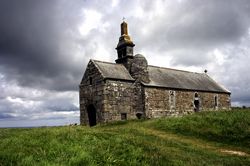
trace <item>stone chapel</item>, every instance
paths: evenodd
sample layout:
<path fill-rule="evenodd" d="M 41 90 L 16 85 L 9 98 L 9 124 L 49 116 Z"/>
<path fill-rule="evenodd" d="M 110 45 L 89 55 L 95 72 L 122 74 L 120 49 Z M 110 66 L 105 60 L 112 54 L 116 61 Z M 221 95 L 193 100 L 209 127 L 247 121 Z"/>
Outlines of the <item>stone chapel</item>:
<path fill-rule="evenodd" d="M 93 126 L 99 123 L 131 119 L 150 118 L 156 118 L 166 116 L 187 114 L 198 111 L 209 110 L 228 109 L 231 107 L 230 92 L 216 82 L 206 73 L 199 73 L 148 65 L 146 58 L 140 54 L 134 55 L 133 49 L 135 45 L 128 34 L 128 25 L 124 20 L 121 24 L 121 35 L 116 48 L 118 57 L 114 63 L 90 59 L 80 84 L 79 87 L 80 113 L 80 124 Z"/>

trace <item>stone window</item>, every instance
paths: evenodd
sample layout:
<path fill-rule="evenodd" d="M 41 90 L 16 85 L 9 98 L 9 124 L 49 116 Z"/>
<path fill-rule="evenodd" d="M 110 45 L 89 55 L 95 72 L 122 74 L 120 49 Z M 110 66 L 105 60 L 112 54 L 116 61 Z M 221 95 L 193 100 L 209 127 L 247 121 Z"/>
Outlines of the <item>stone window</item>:
<path fill-rule="evenodd" d="M 218 107 L 218 95 L 215 95 L 214 98 L 214 106 L 216 110 Z"/>
<path fill-rule="evenodd" d="M 194 97 L 194 111 L 197 112 L 200 110 L 200 101 L 199 96 L 197 92 L 195 92 Z"/>
<path fill-rule="evenodd" d="M 127 120 L 127 113 L 121 113 L 121 120 Z"/>
<path fill-rule="evenodd" d="M 171 90 L 169 90 L 169 100 L 170 110 L 175 109 L 175 91 Z"/>
<path fill-rule="evenodd" d="M 118 58 L 122 58 L 122 51 L 120 49 L 118 52 Z"/>
<path fill-rule="evenodd" d="M 198 98 L 199 97 L 197 92 L 195 92 L 195 98 Z"/>

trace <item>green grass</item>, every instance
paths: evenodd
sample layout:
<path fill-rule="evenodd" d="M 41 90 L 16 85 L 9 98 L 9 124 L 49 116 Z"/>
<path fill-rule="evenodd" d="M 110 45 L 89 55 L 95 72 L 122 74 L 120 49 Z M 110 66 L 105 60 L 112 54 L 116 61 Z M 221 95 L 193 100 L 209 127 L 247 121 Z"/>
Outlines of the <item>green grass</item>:
<path fill-rule="evenodd" d="M 151 120 L 125 121 L 112 123 L 105 125 L 100 125 L 91 128 L 80 126 L 50 127 L 23 129 L 0 129 L 0 165 L 84 165 L 186 165 L 250 165 L 250 110 L 239 110 L 236 111 L 202 112 L 181 117 L 171 117 Z M 242 156 L 229 153 L 228 151 L 244 152 Z"/>
<path fill-rule="evenodd" d="M 149 122 L 149 126 L 151 126 L 156 129 L 164 131 L 169 132 L 175 133 L 181 135 L 191 136 L 211 141 L 219 142 L 231 145 L 245 147 L 250 149 L 250 110 L 238 110 L 234 111 L 221 111 L 213 112 L 215 111 L 207 112 L 202 112 L 190 116 L 174 118 L 170 118 L 168 119 L 164 118 Z"/>

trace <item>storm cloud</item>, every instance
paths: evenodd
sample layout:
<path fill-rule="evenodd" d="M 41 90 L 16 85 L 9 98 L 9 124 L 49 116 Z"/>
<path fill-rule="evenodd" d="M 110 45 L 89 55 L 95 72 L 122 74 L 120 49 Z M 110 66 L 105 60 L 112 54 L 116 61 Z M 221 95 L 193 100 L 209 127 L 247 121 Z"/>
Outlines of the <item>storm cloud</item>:
<path fill-rule="evenodd" d="M 74 53 L 77 49 L 72 52 L 74 45 L 78 43 L 77 32 L 77 24 L 80 23 L 80 8 L 78 9 L 78 5 L 64 3 L 60 5 L 59 1 L 38 1 L 36 2 L 27 0 L 23 1 L 14 1 L 1 1 L 0 10 L 0 20 L 1 24 L 0 31 L 0 62 L 8 79 L 16 79 L 21 86 L 28 86 L 60 90 L 68 90 L 77 89 L 76 79 L 80 80 L 79 76 L 81 65 L 74 65 Z"/>
<path fill-rule="evenodd" d="M 116 58 L 116 52 L 115 48 L 119 38 L 120 32 L 119 26 L 124 16 L 129 24 L 129 32 L 135 44 L 135 52 L 144 54 L 148 60 L 149 64 L 202 72 L 206 68 L 209 74 L 232 92 L 232 105 L 242 106 L 243 105 L 250 106 L 250 78 L 248 72 L 249 68 L 247 64 L 250 60 L 250 2 L 246 0 L 211 0 L 207 1 L 193 0 L 167 0 L 145 1 L 135 0 L 127 1 L 123 0 L 101 1 L 77 0 L 73 1 L 55 0 L 42 0 L 38 1 L 28 0 L 1 0 L 0 5 L 0 116 L 1 121 L 0 126 L 8 126 L 14 118 L 15 125 L 29 125 L 26 121 L 31 121 L 30 125 L 38 124 L 53 124 L 49 119 L 58 120 L 58 125 L 68 122 L 77 121 L 79 115 L 78 98 L 78 86 L 87 64 L 90 58 L 95 59 L 114 62 Z"/>

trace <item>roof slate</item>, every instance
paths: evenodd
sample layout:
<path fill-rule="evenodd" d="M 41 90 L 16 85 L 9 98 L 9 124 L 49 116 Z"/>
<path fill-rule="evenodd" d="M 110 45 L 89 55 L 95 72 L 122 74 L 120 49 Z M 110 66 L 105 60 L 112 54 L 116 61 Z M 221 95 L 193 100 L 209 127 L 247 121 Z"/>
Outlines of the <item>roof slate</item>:
<path fill-rule="evenodd" d="M 149 76 L 150 82 L 148 83 L 142 83 L 143 85 L 148 86 L 170 88 L 188 90 L 204 91 L 213 92 L 230 93 L 230 91 L 229 91 L 217 83 L 210 77 L 207 74 L 203 73 L 198 73 L 186 71 L 160 67 L 152 66 L 148 66 Z M 112 63 L 93 60 L 93 61 L 96 65 L 104 77 L 105 78 L 117 79 L 126 80 L 132 81 L 133 79 L 126 68 L 121 64 Z"/>
<path fill-rule="evenodd" d="M 92 60 L 97 67 L 100 71 L 103 77 L 105 78 L 109 78 L 125 80 L 130 80 L 130 81 L 134 80 L 131 76 L 127 70 L 122 64 L 118 64 L 114 63 L 100 61 L 94 60 Z"/>
<path fill-rule="evenodd" d="M 203 73 L 198 73 L 186 71 L 167 68 L 158 67 L 154 66 L 148 66 L 149 73 L 150 83 L 146 84 L 144 82 L 144 85 L 170 88 L 181 89 L 189 90 L 206 91 L 217 92 L 230 93 L 230 92 L 217 83 L 210 77 L 207 74 Z"/>

